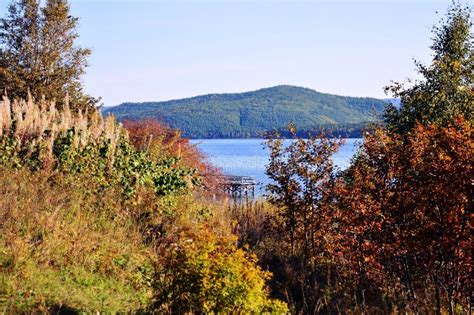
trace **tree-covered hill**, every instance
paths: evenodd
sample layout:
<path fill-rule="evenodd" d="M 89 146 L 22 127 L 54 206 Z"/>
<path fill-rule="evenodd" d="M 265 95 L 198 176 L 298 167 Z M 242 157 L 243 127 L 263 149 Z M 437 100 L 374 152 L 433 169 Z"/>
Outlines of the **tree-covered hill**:
<path fill-rule="evenodd" d="M 374 113 L 381 114 L 388 101 L 371 98 L 365 98 L 347 97 L 321 93 L 307 88 L 283 85 L 250 92 L 230 94 L 212 94 L 183 99 L 162 102 L 124 103 L 118 106 L 104 109 L 104 113 L 114 115 L 120 120 L 132 120 L 153 118 L 162 120 L 173 127 L 183 130 L 186 136 L 194 138 L 223 138 L 256 137 L 261 136 L 263 132 L 275 129 L 283 129 L 291 122 L 296 124 L 299 130 L 316 130 L 323 126 L 348 126 L 352 127 L 376 120 Z"/>

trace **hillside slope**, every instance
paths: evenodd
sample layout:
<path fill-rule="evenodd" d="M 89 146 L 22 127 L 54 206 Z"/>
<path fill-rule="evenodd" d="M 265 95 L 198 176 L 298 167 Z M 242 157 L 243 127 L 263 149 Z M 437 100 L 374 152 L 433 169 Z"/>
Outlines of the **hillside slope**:
<path fill-rule="evenodd" d="M 104 109 L 104 114 L 114 114 L 119 120 L 153 118 L 160 119 L 174 127 L 183 130 L 186 136 L 194 138 L 257 137 L 266 131 L 285 128 L 291 122 L 295 123 L 300 130 L 311 130 L 318 129 L 322 126 L 338 126 L 360 124 L 365 122 L 374 121 L 374 112 L 381 113 L 387 101 L 370 98 L 347 97 L 321 93 L 310 89 L 291 86 L 276 86 L 251 92 L 228 94 L 212 94 L 177 100 L 161 102 L 127 103 Z"/>

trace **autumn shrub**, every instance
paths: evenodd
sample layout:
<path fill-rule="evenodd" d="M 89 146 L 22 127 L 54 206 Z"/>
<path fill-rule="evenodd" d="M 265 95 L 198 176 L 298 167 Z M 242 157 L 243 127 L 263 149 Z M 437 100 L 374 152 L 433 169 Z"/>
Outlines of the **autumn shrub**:
<path fill-rule="evenodd" d="M 164 249 L 166 261 L 155 285 L 157 289 L 155 299 L 155 308 L 175 313 L 195 312 L 202 313 L 265 313 L 287 314 L 286 304 L 275 300 L 268 299 L 265 286 L 265 281 L 269 277 L 268 273 L 262 271 L 256 264 L 256 257 L 235 246 L 235 240 L 216 235 L 204 227 L 199 234 L 191 235 L 184 233 L 174 242 Z"/>
<path fill-rule="evenodd" d="M 260 270 L 256 262 L 256 258 L 245 249 L 238 248 L 236 238 L 233 233 L 233 222 L 226 217 L 227 210 L 218 204 L 200 201 L 191 193 L 160 198 L 158 211 L 147 216 L 148 235 L 154 235 L 148 240 L 159 258 L 155 266 L 154 289 L 154 302 L 151 308 L 166 313 L 203 313 L 253 312 L 286 313 L 286 304 L 269 298 L 266 285 L 269 274 Z"/>
<path fill-rule="evenodd" d="M 472 289 L 472 272 L 473 265 L 471 252 L 473 231 L 472 202 L 473 191 L 472 184 L 473 156 L 472 147 L 472 124 L 460 116 L 444 128 L 433 124 L 425 126 L 418 124 L 410 135 L 404 137 L 380 128 L 365 138 L 361 153 L 338 186 L 339 204 L 338 217 L 341 228 L 340 251 L 352 265 L 353 274 L 361 281 L 361 288 L 370 282 L 378 287 L 391 301 L 393 308 L 413 312 L 440 312 L 459 313 L 468 312 Z"/>
<path fill-rule="evenodd" d="M 182 137 L 182 132 L 168 126 L 162 122 L 152 119 L 145 119 L 136 121 L 128 120 L 124 121 L 123 125 L 128 132 L 131 144 L 139 151 L 145 152 L 155 160 L 170 159 L 168 158 L 178 159 L 180 163 L 186 167 L 197 170 L 201 180 L 200 184 L 201 190 L 207 197 L 221 193 L 221 175 L 219 170 L 208 161 L 206 156 L 198 149 L 196 145 L 191 144 L 188 138 Z"/>
<path fill-rule="evenodd" d="M 472 124 L 461 116 L 446 126 L 417 124 L 410 134 L 402 135 L 381 127 L 367 133 L 361 148 L 348 170 L 338 173 L 331 167 L 330 154 L 336 148 L 330 140 L 298 139 L 290 145 L 284 147 L 280 139 L 270 140 L 271 158 L 267 171 L 274 182 L 269 186 L 270 200 L 278 209 L 261 223 L 262 228 L 255 250 L 262 266 L 268 266 L 274 275 L 270 285 L 275 295 L 286 301 L 294 312 L 324 313 L 328 312 L 381 313 L 403 312 L 414 313 L 467 313 L 471 302 L 473 261 L 471 256 L 473 227 L 472 214 Z"/>
<path fill-rule="evenodd" d="M 338 172 L 334 167 L 331 157 L 342 141 L 321 136 L 308 139 L 297 138 L 296 130 L 290 128 L 289 134 L 296 138 L 291 142 L 287 142 L 280 138 L 270 138 L 267 143 L 270 151 L 270 162 L 267 168 L 267 174 L 273 182 L 268 186 L 266 199 L 253 201 L 233 202 L 228 204 L 228 215 L 234 223 L 232 227 L 238 238 L 238 245 L 248 249 L 258 257 L 258 261 L 262 269 L 271 271 L 273 275 L 269 281 L 272 297 L 287 301 L 292 313 L 336 313 L 351 310 L 353 283 L 343 269 L 338 257 L 333 256 L 331 250 L 334 228 L 331 208 L 327 207 L 336 196 L 333 190 Z"/>

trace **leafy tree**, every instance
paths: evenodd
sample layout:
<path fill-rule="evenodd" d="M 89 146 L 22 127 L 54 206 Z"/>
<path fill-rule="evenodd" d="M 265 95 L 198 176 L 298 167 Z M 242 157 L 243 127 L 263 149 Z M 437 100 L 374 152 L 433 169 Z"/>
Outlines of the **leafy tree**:
<path fill-rule="evenodd" d="M 98 100 L 86 95 L 83 91 L 81 80 L 87 66 L 87 58 L 91 52 L 74 44 L 79 35 L 76 31 L 78 19 L 70 15 L 70 8 L 67 0 L 47 0 L 44 6 L 40 6 L 40 0 L 15 0 L 9 5 L 7 16 L 0 20 L 0 88 L 6 92 L 10 98 L 17 98 L 26 99 L 29 92 L 36 100 L 44 97 L 49 100 L 56 100 L 57 104 L 62 105 L 67 95 L 72 108 L 85 108 L 97 104 Z"/>
<path fill-rule="evenodd" d="M 341 281 L 334 262 L 336 257 L 328 254 L 332 241 L 332 211 L 330 205 L 333 198 L 333 188 L 336 172 L 331 156 L 338 150 L 341 140 L 321 136 L 304 139 L 298 137 L 294 127 L 290 126 L 289 131 L 294 139 L 285 141 L 280 138 L 270 138 L 267 142 L 270 152 L 270 161 L 266 171 L 272 183 L 268 185 L 269 201 L 278 208 L 276 214 L 265 225 L 265 232 L 272 240 L 264 240 L 266 252 L 261 259 L 263 265 L 271 265 L 270 269 L 274 275 L 276 291 L 285 292 L 284 296 L 291 305 L 295 313 L 337 313 L 348 305 L 343 306 L 344 302 Z"/>
<path fill-rule="evenodd" d="M 433 122 L 444 125 L 448 124 L 456 115 L 462 115 L 469 120 L 473 120 L 472 111 L 474 103 L 474 52 L 473 35 L 471 31 L 472 24 L 470 7 L 462 7 L 459 3 L 455 3 L 449 10 L 445 19 L 433 29 L 434 41 L 431 47 L 433 51 L 433 63 L 428 67 L 416 61 L 416 66 L 423 79 L 410 87 L 395 82 L 392 86 L 386 87 L 386 91 L 390 92 L 396 97 L 401 99 L 401 106 L 398 110 L 394 105 L 389 106 L 385 114 L 385 120 L 389 128 L 403 134 L 407 133 L 415 126 L 417 121 L 426 124 Z"/>
<path fill-rule="evenodd" d="M 320 250 L 315 247 L 318 240 L 316 235 L 319 225 L 315 218 L 321 218 L 321 209 L 320 204 L 326 196 L 324 188 L 331 185 L 335 173 L 331 156 L 337 151 L 340 144 L 339 140 L 327 138 L 323 136 L 306 139 L 298 138 L 294 127 L 290 126 L 289 131 L 295 139 L 286 144 L 282 138 L 269 138 L 266 144 L 270 151 L 270 162 L 267 168 L 266 173 L 272 181 L 268 186 L 270 202 L 281 207 L 283 214 L 285 231 L 289 238 L 291 253 L 299 252 L 297 248 L 302 247 L 304 256 L 309 257 Z"/>
<path fill-rule="evenodd" d="M 399 110 L 392 106 L 386 114 L 388 128 L 380 127 L 367 133 L 360 151 L 348 169 L 334 178 L 330 157 L 337 148 L 329 139 L 313 140 L 298 140 L 286 146 L 278 139 L 269 140 L 270 162 L 266 173 L 274 182 L 269 187 L 271 202 L 278 207 L 273 224 L 265 225 L 264 252 L 260 254 L 262 263 L 270 265 L 275 278 L 272 288 L 281 291 L 294 312 L 315 313 L 325 312 L 386 313 L 468 313 L 472 302 L 472 186 L 472 152 L 473 59 L 470 10 L 455 4 L 449 11 L 446 23 L 435 29 L 434 62 L 430 67 L 418 66 L 425 80 L 407 89 L 397 84 L 390 88 L 403 102 Z"/>

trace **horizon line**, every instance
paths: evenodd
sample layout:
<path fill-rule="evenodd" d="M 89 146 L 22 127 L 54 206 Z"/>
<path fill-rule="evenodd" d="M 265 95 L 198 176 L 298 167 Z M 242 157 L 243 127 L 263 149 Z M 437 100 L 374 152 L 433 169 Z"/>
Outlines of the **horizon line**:
<path fill-rule="evenodd" d="M 216 92 L 206 93 L 189 96 L 178 98 L 173 98 L 165 100 L 135 101 L 124 101 L 118 104 L 112 105 L 107 105 L 103 104 L 101 107 L 105 108 L 114 107 L 129 103 L 135 104 L 156 103 L 160 103 L 176 101 L 195 98 L 199 97 L 215 95 L 225 95 L 242 94 L 255 92 L 267 89 L 270 89 L 280 87 L 290 87 L 310 90 L 314 92 L 329 95 L 342 97 L 363 98 L 367 98 L 379 100 L 393 100 L 397 98 L 389 97 L 382 98 L 370 96 L 364 96 L 342 95 L 333 93 L 325 92 L 320 91 L 310 87 L 288 84 L 280 84 L 254 89 L 250 90 L 246 90 L 238 92 Z"/>

